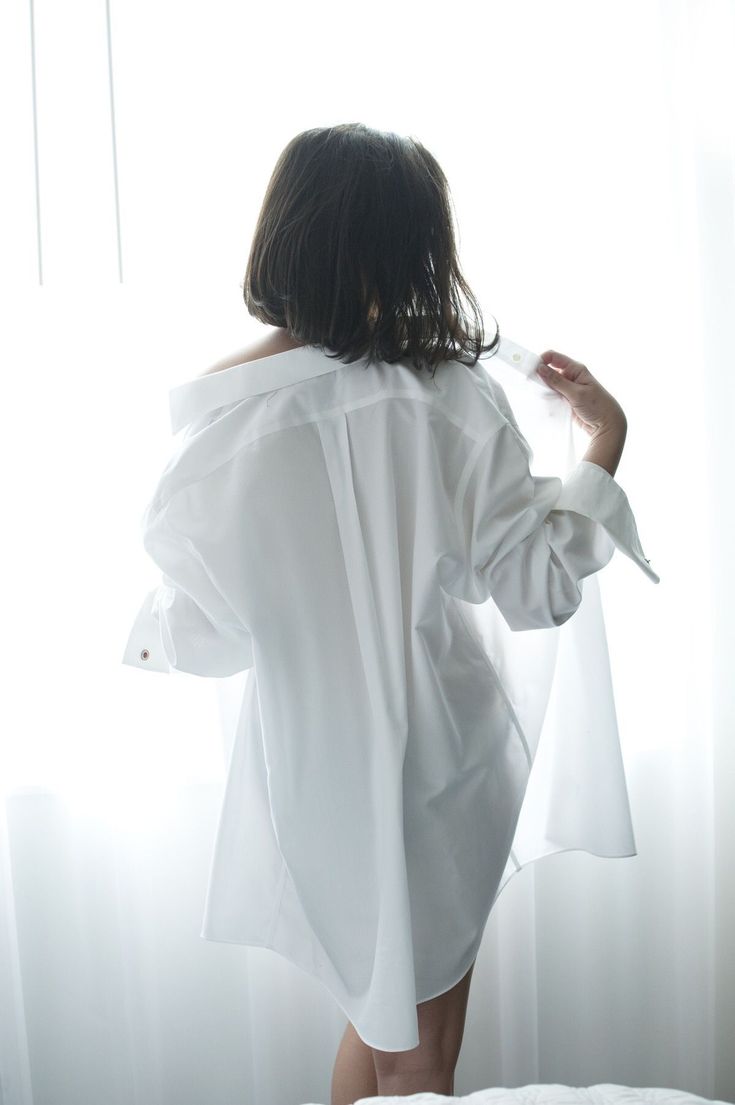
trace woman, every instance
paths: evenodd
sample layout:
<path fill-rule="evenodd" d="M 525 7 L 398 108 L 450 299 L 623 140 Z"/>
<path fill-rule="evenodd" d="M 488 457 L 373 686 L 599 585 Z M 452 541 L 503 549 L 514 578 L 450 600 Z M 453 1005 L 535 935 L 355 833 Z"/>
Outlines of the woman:
<path fill-rule="evenodd" d="M 628 429 L 623 409 L 582 364 L 549 349 L 537 376 L 566 399 L 591 440 L 584 458 L 567 480 L 530 474 L 530 451 L 500 385 L 490 379 L 482 357 L 500 348 L 500 334 L 485 344 L 481 313 L 457 261 L 447 182 L 435 158 L 416 140 L 351 124 L 305 131 L 286 145 L 269 182 L 250 252 L 243 292 L 249 314 L 273 328 L 265 339 L 171 391 L 172 426 L 187 432 L 159 481 L 143 520 L 145 546 L 164 573 L 163 584 L 147 596 L 128 643 L 126 663 L 217 677 L 247 672 L 213 856 L 202 938 L 271 948 L 323 983 L 349 1018 L 333 1071 L 332 1105 L 375 1094 L 452 1093 L 474 961 L 510 849 L 532 757 L 515 709 L 467 619 L 472 606 L 492 600 L 512 630 L 554 628 L 572 617 L 582 598 L 581 580 L 605 566 L 618 546 L 657 581 L 641 551 L 626 495 L 614 479 Z"/>

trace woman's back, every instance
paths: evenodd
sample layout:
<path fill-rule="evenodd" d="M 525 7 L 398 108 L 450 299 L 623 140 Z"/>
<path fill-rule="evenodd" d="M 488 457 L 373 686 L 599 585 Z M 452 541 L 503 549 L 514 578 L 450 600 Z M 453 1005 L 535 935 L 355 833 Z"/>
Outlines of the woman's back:
<path fill-rule="evenodd" d="M 325 982 L 372 1046 L 411 1049 L 416 1004 L 446 990 L 470 967 L 504 871 L 533 760 L 525 731 L 464 606 L 493 600 L 511 630 L 559 626 L 572 615 L 581 600 L 580 580 L 608 562 L 630 517 L 623 490 L 597 465 L 581 466 L 568 486 L 557 476 L 530 476 L 530 451 L 500 386 L 489 378 L 484 364 L 442 363 L 433 375 L 404 363 L 341 364 L 316 347 L 301 346 L 202 376 L 171 391 L 172 428 L 187 429 L 143 517 L 144 544 L 165 575 L 153 616 L 168 663 L 180 670 L 217 677 L 249 671 L 213 861 L 203 933 L 204 938 L 270 946 Z M 575 510 L 589 496 L 613 530 Z M 623 549 L 652 575 L 638 546 Z M 500 350 L 511 358 L 521 348 L 505 341 Z"/>

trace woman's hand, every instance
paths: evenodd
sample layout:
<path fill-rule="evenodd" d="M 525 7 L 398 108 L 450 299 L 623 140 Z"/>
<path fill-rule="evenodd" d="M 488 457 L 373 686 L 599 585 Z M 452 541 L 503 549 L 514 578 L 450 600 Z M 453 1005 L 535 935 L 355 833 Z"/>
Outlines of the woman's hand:
<path fill-rule="evenodd" d="M 593 436 L 613 430 L 622 431 L 627 428 L 626 415 L 617 400 L 598 382 L 585 365 L 555 350 L 548 350 L 540 355 L 540 363 L 537 369 L 540 378 L 568 401 L 572 409 L 573 418 L 587 433 Z"/>

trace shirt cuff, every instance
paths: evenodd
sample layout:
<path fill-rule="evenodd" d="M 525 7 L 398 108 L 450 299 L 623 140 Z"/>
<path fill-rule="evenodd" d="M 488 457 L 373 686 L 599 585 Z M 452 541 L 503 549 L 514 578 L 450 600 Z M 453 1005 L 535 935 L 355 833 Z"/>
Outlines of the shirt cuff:
<path fill-rule="evenodd" d="M 121 663 L 158 672 L 170 673 L 171 667 L 163 647 L 159 621 L 156 613 L 157 605 L 155 601 L 159 588 L 154 588 L 146 596 L 132 627 Z"/>
<path fill-rule="evenodd" d="M 649 579 L 656 583 L 660 583 L 660 577 L 650 566 L 650 560 L 644 554 L 639 537 L 635 520 L 626 493 L 605 468 L 591 461 L 581 460 L 563 483 L 561 492 L 553 509 L 567 509 L 586 516 L 600 524 L 609 535 L 617 548 L 639 566 Z"/>

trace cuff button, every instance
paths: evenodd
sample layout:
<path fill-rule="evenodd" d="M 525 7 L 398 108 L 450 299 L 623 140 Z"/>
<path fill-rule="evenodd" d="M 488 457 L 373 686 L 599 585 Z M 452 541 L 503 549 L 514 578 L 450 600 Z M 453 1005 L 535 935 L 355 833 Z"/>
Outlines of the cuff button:
<path fill-rule="evenodd" d="M 141 650 L 140 656 L 141 660 L 148 660 L 150 656 L 150 651 L 146 648 Z"/>

